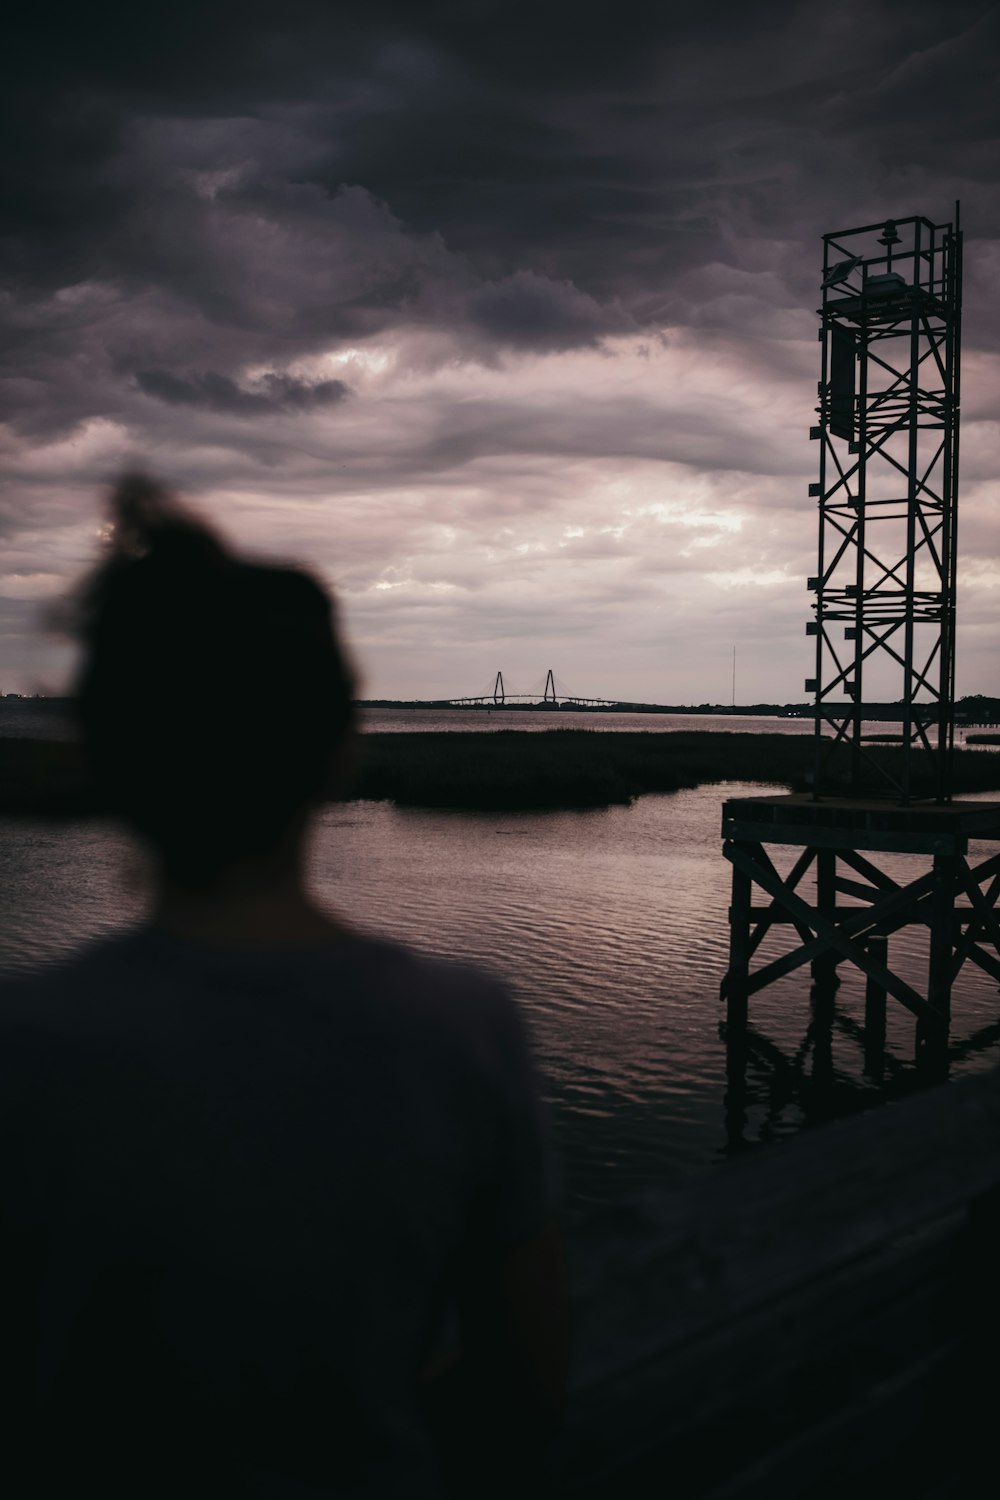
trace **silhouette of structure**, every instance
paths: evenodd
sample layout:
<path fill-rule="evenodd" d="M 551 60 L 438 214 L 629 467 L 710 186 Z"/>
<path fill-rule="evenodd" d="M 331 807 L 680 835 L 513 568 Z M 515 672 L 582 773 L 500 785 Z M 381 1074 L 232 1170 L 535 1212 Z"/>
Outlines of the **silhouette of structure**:
<path fill-rule="evenodd" d="M 835 776 L 845 748 L 849 751 L 848 787 L 852 793 L 875 792 L 909 800 L 916 758 L 925 760 L 923 784 L 940 801 L 948 801 L 954 728 L 955 580 L 962 254 L 957 206 L 955 224 L 937 225 L 919 217 L 825 235 L 821 309 L 822 374 L 819 384 L 819 424 L 809 434 L 819 445 L 819 480 L 809 489 L 819 500 L 818 572 L 808 580 L 816 612 L 806 631 L 816 639 L 815 675 L 805 683 L 816 699 L 816 795 L 843 785 Z M 891 769 L 866 752 L 863 731 L 864 703 L 873 697 L 902 703 L 902 754 Z M 864 687 L 876 677 L 878 690 L 866 695 Z"/>
<path fill-rule="evenodd" d="M 969 862 L 969 841 L 1000 838 L 1000 804 L 952 803 L 961 281 L 962 240 L 957 208 L 953 224 L 912 217 L 825 235 L 819 337 L 822 343 L 819 419 L 810 434 L 820 445 L 820 480 L 809 488 L 819 501 L 819 569 L 809 581 L 816 613 L 806 632 L 816 638 L 816 675 L 805 684 L 815 695 L 816 755 L 813 794 L 730 799 L 723 806 L 724 855 L 733 866 L 729 969 L 723 983 L 734 1080 L 743 1061 L 749 996 L 808 964 L 815 1006 L 830 1019 L 839 963 L 850 963 L 865 975 L 865 1024 L 858 1035 L 869 1068 L 877 1068 L 885 1033 L 885 999 L 890 995 L 917 1016 L 917 1057 L 943 1058 L 954 982 L 967 961 L 1000 980 L 1000 855 Z M 894 677 L 903 711 L 899 750 L 875 752 L 863 735 L 865 679 L 879 681 L 871 697 L 889 698 L 885 684 Z M 913 924 L 927 929 L 927 978 L 919 988 L 893 969 L 889 948 L 893 936 Z M 892 855 L 923 855 L 928 865 L 918 879 L 893 864 Z M 768 960 L 750 969 L 763 944 Z M 786 850 L 796 855 L 782 872 Z"/>
<path fill-rule="evenodd" d="M 553 668 L 548 668 L 543 690 L 530 692 L 511 692 L 505 690 L 502 671 L 497 672 L 492 692 L 464 696 L 443 700 L 453 706 L 509 706 L 547 704 L 552 707 L 565 706 L 595 706 L 626 709 L 632 705 L 618 700 L 610 700 L 598 697 L 560 692 L 555 683 Z M 634 705 L 641 708 L 647 705 Z"/>

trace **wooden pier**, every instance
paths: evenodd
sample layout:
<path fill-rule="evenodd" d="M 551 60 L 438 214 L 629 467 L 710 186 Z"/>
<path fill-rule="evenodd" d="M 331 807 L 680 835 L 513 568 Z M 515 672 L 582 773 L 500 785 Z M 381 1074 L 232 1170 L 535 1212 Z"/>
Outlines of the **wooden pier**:
<path fill-rule="evenodd" d="M 619 1500 L 622 1496 L 667 1495 L 676 1500 L 883 1500 L 943 1500 L 989 1492 L 995 1456 L 996 1350 L 1000 1327 L 995 1287 L 1000 1247 L 1000 1075 L 993 1073 L 922 1091 L 917 1097 L 759 1149 L 684 1186 L 647 1197 L 593 1223 L 575 1246 L 576 1358 L 559 1471 L 567 1500 Z"/>
<path fill-rule="evenodd" d="M 807 965 L 815 991 L 836 987 L 838 965 L 849 964 L 864 973 L 866 985 L 866 1033 L 871 1041 L 883 1026 L 887 996 L 904 1006 L 917 1018 L 917 1053 L 946 1043 L 955 983 L 966 963 L 973 963 L 1000 983 L 1000 852 L 986 848 L 970 854 L 970 844 L 1000 845 L 1000 802 L 897 805 L 877 800 L 825 798 L 791 795 L 733 798 L 722 804 L 723 853 L 733 866 L 729 966 L 722 987 L 730 1029 L 746 1025 L 750 997 L 771 983 Z M 892 936 L 916 923 L 929 932 L 927 972 L 919 987 L 893 968 Z M 885 856 L 920 856 L 924 868 L 916 878 L 900 881 Z M 788 942 L 784 952 L 753 967 L 764 937 L 777 928 Z M 767 847 L 798 850 L 790 868 L 783 874 Z"/>

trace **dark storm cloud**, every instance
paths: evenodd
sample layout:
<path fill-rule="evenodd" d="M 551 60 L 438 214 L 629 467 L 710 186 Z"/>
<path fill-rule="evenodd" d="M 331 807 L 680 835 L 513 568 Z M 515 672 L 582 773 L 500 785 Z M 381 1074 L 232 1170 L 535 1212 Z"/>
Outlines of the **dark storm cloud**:
<path fill-rule="evenodd" d="M 741 242 L 768 234 L 778 271 L 814 280 L 815 254 L 792 266 L 832 212 L 861 210 L 891 186 L 934 192 L 936 169 L 982 177 L 985 162 L 966 141 L 993 118 L 996 9 L 972 0 L 938 3 L 716 5 L 710 8 L 621 4 L 610 14 L 562 4 L 390 4 L 364 4 L 78 10 L 8 50 L 19 150 L 6 156 L 8 262 L 28 286 L 147 271 L 182 293 L 216 301 L 223 315 L 230 296 L 220 245 L 210 254 L 179 170 L 256 160 L 263 216 L 285 213 L 311 215 L 294 190 L 310 183 L 329 196 L 345 186 L 363 186 L 414 235 L 437 235 L 486 282 L 528 270 L 601 299 L 622 298 L 641 316 L 678 274 L 714 260 L 745 265 Z M 202 130 L 165 145 L 136 147 L 137 121 L 200 122 Z M 373 305 L 406 308 L 415 284 L 404 273 L 396 287 L 382 282 Z M 328 299 L 363 326 L 367 299 L 350 288 Z M 989 228 L 999 228 L 995 194 L 988 191 Z"/>
<path fill-rule="evenodd" d="M 470 601 L 501 557 L 503 589 L 489 599 L 491 630 L 509 609 L 512 635 L 558 610 L 566 621 L 590 618 L 589 599 L 633 601 L 634 576 L 663 574 L 724 579 L 692 595 L 691 632 L 761 610 L 746 599 L 804 558 L 814 518 L 802 506 L 814 457 L 804 439 L 815 397 L 815 314 L 822 232 L 913 211 L 944 219 L 961 195 L 967 228 L 966 476 L 984 487 L 996 465 L 993 388 L 1000 337 L 1000 194 L 995 167 L 998 7 L 986 0 L 772 0 L 767 4 L 579 6 L 578 0 L 393 0 L 176 3 L 169 6 L 19 7 L 0 56 L 5 151 L 0 156 L 0 442 L 15 482 L 0 527 L 14 599 L 43 594 L 86 555 L 91 489 L 124 454 L 160 455 L 176 479 L 252 526 L 271 498 L 312 556 L 335 527 L 361 619 L 465 619 L 448 590 Z M 539 573 L 555 558 L 573 558 L 578 584 L 547 591 Z M 699 505 L 737 516 L 743 531 L 697 526 Z M 663 523 L 638 512 L 660 488 L 676 508 Z"/>
<path fill-rule="evenodd" d="M 136 371 L 136 382 L 145 394 L 174 405 L 206 407 L 210 410 L 248 416 L 260 416 L 275 411 L 307 411 L 341 402 L 349 393 L 349 388 L 338 379 L 309 383 L 285 375 L 267 374 L 258 382 L 258 389 L 250 390 L 240 387 L 230 377 L 209 371 L 183 378 L 165 370 L 152 369 Z"/>
<path fill-rule="evenodd" d="M 552 283 L 528 271 L 521 271 L 498 283 L 487 284 L 473 293 L 467 304 L 470 321 L 498 344 L 518 348 L 557 350 L 595 343 L 602 331 L 617 332 L 623 323 L 610 309 L 606 315 L 594 299 L 580 292 L 570 282 Z"/>
<path fill-rule="evenodd" d="M 976 231 L 1000 235 L 1000 203 L 980 137 L 992 137 L 997 11 L 978 2 L 722 5 L 703 10 L 621 3 L 611 16 L 564 4 L 380 4 L 119 7 L 22 15 L 6 45 L 8 132 L 17 149 L 4 153 L 0 245 L 8 295 L 23 313 L 8 401 L 34 432 L 128 404 L 117 385 L 155 369 L 161 393 L 196 369 L 217 371 L 216 410 L 245 409 L 246 369 L 402 327 L 436 329 L 462 358 L 589 346 L 609 335 L 664 323 L 750 335 L 802 336 L 794 317 L 815 298 L 816 236 L 834 220 L 878 213 L 887 204 L 946 212 L 956 175 L 977 187 Z M 57 299 L 77 287 L 101 288 L 135 309 L 111 325 Z M 53 362 L 67 374 L 53 390 Z"/>

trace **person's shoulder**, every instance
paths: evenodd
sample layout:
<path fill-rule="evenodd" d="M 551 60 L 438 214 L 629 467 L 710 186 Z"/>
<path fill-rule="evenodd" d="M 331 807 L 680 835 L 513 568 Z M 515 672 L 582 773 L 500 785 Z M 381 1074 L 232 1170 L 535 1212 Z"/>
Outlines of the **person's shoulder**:
<path fill-rule="evenodd" d="M 365 971 L 371 983 L 409 1013 L 420 1025 L 452 1034 L 474 1050 L 493 1049 L 511 1035 L 521 1036 L 523 1027 L 520 1010 L 506 982 L 487 970 L 463 960 L 430 956 L 391 941 L 364 938 L 355 944 L 354 963 Z"/>
<path fill-rule="evenodd" d="M 114 982 L 117 975 L 125 973 L 132 965 L 136 943 L 136 933 L 130 932 L 98 940 L 43 964 L 10 969 L 0 976 L 0 1029 L 48 1030 L 61 1014 L 70 1019 L 77 1014 L 82 999 L 99 993 Z"/>
<path fill-rule="evenodd" d="M 357 938 L 353 946 L 361 962 L 379 968 L 399 981 L 424 988 L 431 992 L 452 994 L 487 993 L 494 995 L 507 993 L 506 987 L 499 978 L 480 966 L 457 958 L 433 956 L 388 939 L 363 935 Z"/>
<path fill-rule="evenodd" d="M 513 1004 L 508 987 L 502 980 L 485 969 L 462 960 L 432 956 L 390 940 L 361 935 L 352 943 L 349 958 L 356 971 L 370 977 L 373 982 L 393 988 L 411 1004 L 463 1013 L 471 1007 L 478 1011 L 505 1011 Z"/>

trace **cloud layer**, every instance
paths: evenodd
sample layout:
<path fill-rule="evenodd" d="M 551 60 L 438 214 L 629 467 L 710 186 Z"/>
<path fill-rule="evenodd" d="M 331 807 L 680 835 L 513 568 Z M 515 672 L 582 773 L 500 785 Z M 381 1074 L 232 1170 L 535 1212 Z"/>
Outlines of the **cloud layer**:
<path fill-rule="evenodd" d="M 690 703 L 726 698 L 733 642 L 741 643 L 741 697 L 800 698 L 807 668 L 804 576 L 813 570 L 815 510 L 806 498 L 816 456 L 806 440 L 818 371 L 814 322 L 822 232 L 915 211 L 945 220 L 960 195 L 968 234 L 959 690 L 992 691 L 999 557 L 995 518 L 1000 376 L 1000 193 L 995 176 L 995 63 L 1000 47 L 997 7 L 976 1 L 672 9 L 625 3 L 591 22 L 567 3 L 291 4 L 133 9 L 25 20 L 6 52 L 6 126 L 19 148 L 4 155 L 0 216 L 2 449 L 8 482 L 0 503 L 0 690 L 58 684 L 66 653 L 38 631 L 39 608 L 88 560 L 100 522 L 99 489 L 125 460 L 141 455 L 253 550 L 305 557 L 335 584 L 371 696 L 432 696 L 478 690 L 502 666 L 506 681 L 532 683 L 550 666 L 576 691 Z"/>

